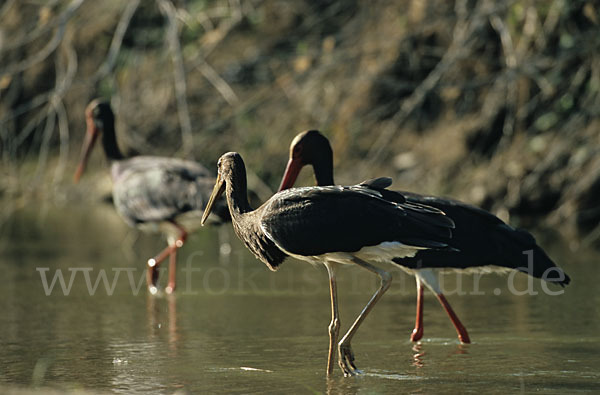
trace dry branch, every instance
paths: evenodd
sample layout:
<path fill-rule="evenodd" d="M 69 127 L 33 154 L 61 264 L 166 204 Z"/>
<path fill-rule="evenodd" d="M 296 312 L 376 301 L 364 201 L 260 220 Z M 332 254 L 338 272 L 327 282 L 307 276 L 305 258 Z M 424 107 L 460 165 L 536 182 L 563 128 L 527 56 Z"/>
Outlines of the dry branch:
<path fill-rule="evenodd" d="M 95 78 L 100 79 L 112 72 L 117 59 L 118 54 L 119 54 L 123 39 L 128 28 L 132 17 L 139 6 L 141 0 L 130 0 L 121 16 L 114 33 L 106 59 L 96 73 Z"/>
<path fill-rule="evenodd" d="M 370 148 L 367 155 L 368 160 L 364 161 L 360 173 L 362 177 L 366 177 L 372 167 L 377 163 L 384 160 L 382 153 L 400 126 L 407 118 L 423 101 L 428 93 L 435 88 L 444 75 L 455 65 L 458 60 L 463 59 L 470 55 L 470 47 L 476 39 L 476 34 L 487 21 L 490 14 L 498 12 L 498 8 L 493 7 L 487 2 L 481 2 L 471 15 L 467 10 L 467 4 L 465 0 L 456 1 L 456 8 L 457 19 L 454 27 L 452 43 L 436 66 L 407 99 L 404 100 L 399 110 L 383 128 L 379 135 Z M 503 4 L 500 8 L 507 6 Z"/>
<path fill-rule="evenodd" d="M 6 68 L 0 76 L 1 79 L 5 75 L 11 75 L 25 70 L 47 59 L 49 55 L 53 53 L 60 44 L 64 35 L 67 23 L 74 14 L 76 10 L 80 7 L 85 0 L 72 0 L 66 10 L 62 13 L 58 19 L 58 27 L 52 38 L 44 47 L 44 48 L 31 57 L 24 60 L 8 66 Z"/>
<path fill-rule="evenodd" d="M 161 10 L 166 16 L 168 21 L 167 40 L 173 63 L 173 74 L 175 85 L 175 92 L 177 104 L 177 108 L 181 130 L 182 138 L 182 143 L 181 150 L 184 157 L 188 157 L 193 150 L 194 143 L 193 139 L 191 122 L 187 100 L 187 90 L 186 75 L 179 40 L 179 24 L 175 7 L 169 0 L 157 0 Z"/>

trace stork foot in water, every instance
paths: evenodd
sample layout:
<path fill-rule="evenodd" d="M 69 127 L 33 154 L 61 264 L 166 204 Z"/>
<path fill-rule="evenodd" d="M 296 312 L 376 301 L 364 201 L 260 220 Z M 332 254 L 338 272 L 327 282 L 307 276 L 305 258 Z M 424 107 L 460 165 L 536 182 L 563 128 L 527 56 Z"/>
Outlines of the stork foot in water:
<path fill-rule="evenodd" d="M 345 376 L 350 376 L 363 373 L 356 366 L 354 362 L 355 358 L 351 346 L 351 341 L 361 323 L 366 317 L 381 297 L 390 287 L 392 278 L 389 273 L 367 262 L 356 257 L 352 257 L 352 262 L 376 274 L 380 277 L 380 285 L 378 289 L 369 301 L 365 306 L 348 331 L 340 341 L 338 346 L 339 354 L 339 358 L 338 362 Z"/>
<path fill-rule="evenodd" d="M 169 279 L 165 291 L 168 295 L 175 291 L 176 283 L 176 261 L 177 249 L 183 247 L 188 235 L 185 229 L 173 221 L 172 224 L 179 230 L 179 237 L 172 242 L 161 252 L 156 256 L 148 260 L 147 279 L 147 285 L 150 293 L 155 294 L 158 292 L 157 281 L 158 283 L 158 271 L 161 263 L 169 256 Z"/>

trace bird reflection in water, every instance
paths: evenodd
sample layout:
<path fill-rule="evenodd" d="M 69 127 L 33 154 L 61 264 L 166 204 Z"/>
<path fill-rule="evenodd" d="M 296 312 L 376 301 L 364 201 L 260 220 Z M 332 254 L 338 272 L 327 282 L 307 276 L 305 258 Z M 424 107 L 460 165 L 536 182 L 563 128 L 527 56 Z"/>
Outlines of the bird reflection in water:
<path fill-rule="evenodd" d="M 335 377 L 328 375 L 326 378 L 326 395 L 357 394 L 363 390 L 362 386 L 360 381 L 350 380 L 344 380 L 343 377 Z"/>
<path fill-rule="evenodd" d="M 469 345 L 468 344 L 464 344 L 460 343 L 462 344 L 458 344 L 454 354 L 469 354 L 468 349 L 469 349 Z"/>
<path fill-rule="evenodd" d="M 412 365 L 418 368 L 422 368 L 425 364 L 425 358 L 426 352 L 422 342 L 418 342 L 412 346 L 413 355 L 412 356 Z M 469 344 L 458 343 L 455 348 L 448 354 L 453 355 L 460 355 L 464 354 L 465 355 L 469 354 Z"/>
<path fill-rule="evenodd" d="M 413 345 L 412 350 L 415 353 L 411 356 L 413 360 L 412 365 L 418 368 L 420 368 L 424 366 L 424 360 L 423 358 L 426 354 L 422 347 L 422 343 L 418 343 Z"/>
<path fill-rule="evenodd" d="M 177 356 L 179 337 L 177 322 L 176 295 L 172 294 L 165 294 L 163 299 L 154 295 L 148 294 L 147 299 L 147 314 L 149 333 L 148 340 L 154 340 L 160 337 L 161 333 L 167 333 L 167 341 L 169 352 L 169 357 L 173 357 Z"/>

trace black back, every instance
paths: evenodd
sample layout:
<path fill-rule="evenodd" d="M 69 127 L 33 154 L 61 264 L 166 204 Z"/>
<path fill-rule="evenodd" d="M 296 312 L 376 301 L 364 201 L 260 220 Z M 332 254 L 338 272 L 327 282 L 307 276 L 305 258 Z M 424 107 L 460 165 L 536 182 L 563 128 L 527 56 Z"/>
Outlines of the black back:
<path fill-rule="evenodd" d="M 330 252 L 355 252 L 366 246 L 373 246 L 385 242 L 399 242 L 410 246 L 429 248 L 447 248 L 451 237 L 452 221 L 438 210 L 413 203 L 394 202 L 383 198 L 383 187 L 389 185 L 390 179 L 378 179 L 365 183 L 348 187 L 335 186 L 295 188 L 276 193 L 261 209 L 261 225 L 266 234 L 279 246 L 290 253 L 306 256 L 318 255 Z"/>

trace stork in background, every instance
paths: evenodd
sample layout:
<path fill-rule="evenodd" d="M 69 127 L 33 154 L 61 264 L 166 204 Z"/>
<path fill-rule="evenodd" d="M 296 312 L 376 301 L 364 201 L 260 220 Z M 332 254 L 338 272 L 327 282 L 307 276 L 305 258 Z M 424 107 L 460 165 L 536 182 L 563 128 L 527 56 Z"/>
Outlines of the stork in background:
<path fill-rule="evenodd" d="M 169 256 L 169 277 L 165 292 L 172 293 L 176 286 L 176 263 L 177 249 L 183 246 L 189 233 L 198 228 L 215 179 L 207 169 L 195 162 L 174 158 L 155 156 L 139 156 L 126 158 L 118 147 L 114 124 L 114 114 L 108 101 L 97 99 L 89 103 L 85 111 L 87 130 L 80 161 L 74 177 L 76 184 L 84 172 L 88 159 L 96 141 L 100 137 L 105 155 L 110 165 L 110 172 L 113 185 L 112 192 L 114 205 L 118 213 L 126 223 L 143 231 L 162 232 L 167 238 L 168 246 L 147 262 L 147 283 L 149 291 L 153 294 L 158 293 L 158 267 Z M 215 203 L 213 220 L 221 222 L 230 220 L 226 203 L 222 200 Z"/>

